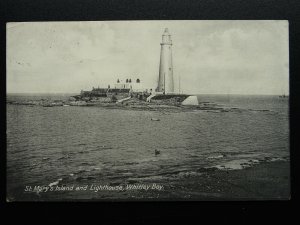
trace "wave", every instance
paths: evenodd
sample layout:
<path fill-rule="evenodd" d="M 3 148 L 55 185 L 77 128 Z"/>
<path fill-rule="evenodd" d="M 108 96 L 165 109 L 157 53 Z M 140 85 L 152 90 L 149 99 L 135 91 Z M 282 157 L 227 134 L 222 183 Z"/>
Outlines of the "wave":
<path fill-rule="evenodd" d="M 58 185 L 60 182 L 61 180 L 62 182 L 63 178 L 59 178 L 59 179 L 53 182 L 48 185 L 50 187 Z"/>
<path fill-rule="evenodd" d="M 78 177 L 74 179 L 77 181 L 88 180 L 92 180 L 97 179 L 93 176 L 78 176 Z"/>
<path fill-rule="evenodd" d="M 216 159 L 223 158 L 225 156 L 223 155 L 215 155 L 217 156 L 212 156 L 206 158 L 208 159 Z"/>

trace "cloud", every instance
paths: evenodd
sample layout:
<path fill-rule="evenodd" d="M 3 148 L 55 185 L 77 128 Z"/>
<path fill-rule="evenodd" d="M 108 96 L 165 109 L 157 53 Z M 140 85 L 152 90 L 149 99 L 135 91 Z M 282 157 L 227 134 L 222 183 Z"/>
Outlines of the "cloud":
<path fill-rule="evenodd" d="M 158 74 L 161 35 L 165 27 L 169 28 L 173 42 L 173 58 L 175 87 L 178 87 L 178 77 L 181 76 L 181 88 L 188 93 L 227 93 L 229 89 L 232 93 L 249 94 L 278 94 L 288 91 L 288 25 L 286 21 L 127 21 L 121 22 L 62 22 L 8 23 L 7 28 L 7 92 L 78 92 L 82 89 L 89 89 L 93 86 L 106 86 L 115 82 L 117 78 L 123 79 L 130 78 L 140 78 L 146 87 L 155 87 Z"/>

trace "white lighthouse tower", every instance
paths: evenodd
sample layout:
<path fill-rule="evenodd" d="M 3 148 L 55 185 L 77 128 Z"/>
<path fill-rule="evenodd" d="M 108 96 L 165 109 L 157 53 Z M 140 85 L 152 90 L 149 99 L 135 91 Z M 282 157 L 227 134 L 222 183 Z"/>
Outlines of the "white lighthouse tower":
<path fill-rule="evenodd" d="M 165 30 L 162 36 L 161 50 L 160 57 L 159 77 L 157 90 L 158 92 L 169 93 L 173 93 L 174 91 L 173 69 L 172 58 L 172 43 L 171 36 L 168 31 L 168 28 L 165 28 Z"/>
<path fill-rule="evenodd" d="M 173 74 L 172 51 L 172 43 L 171 36 L 168 31 L 168 28 L 166 28 L 162 36 L 161 50 L 160 55 L 159 76 L 158 83 L 157 87 L 154 93 L 151 93 L 149 97 L 147 97 L 147 102 L 151 102 L 151 99 L 155 100 L 158 99 L 162 100 L 163 99 L 169 99 L 176 98 L 176 102 L 181 101 L 181 105 L 197 105 L 199 104 L 197 96 L 188 94 L 178 93 L 174 93 L 174 83 Z M 179 87 L 179 92 L 180 92 L 180 86 Z M 180 80 L 178 84 L 180 85 Z"/>

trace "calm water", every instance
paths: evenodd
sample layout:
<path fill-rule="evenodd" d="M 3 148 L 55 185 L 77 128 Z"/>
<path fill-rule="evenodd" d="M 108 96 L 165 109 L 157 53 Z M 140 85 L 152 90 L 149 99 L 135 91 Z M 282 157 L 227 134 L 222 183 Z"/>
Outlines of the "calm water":
<path fill-rule="evenodd" d="M 135 184 L 155 181 L 163 185 L 167 188 L 171 180 L 178 180 L 185 176 L 193 175 L 201 168 L 218 165 L 237 160 L 289 157 L 288 99 L 282 99 L 275 96 L 227 96 L 199 95 L 199 102 L 207 101 L 216 103 L 218 107 L 228 108 L 232 107 L 240 109 L 228 112 L 196 111 L 175 113 L 154 111 L 141 111 L 110 109 L 94 107 L 47 107 L 15 105 L 7 105 L 7 188 L 8 196 L 17 200 L 36 198 L 41 199 L 114 199 L 114 192 L 63 192 L 31 194 L 24 194 L 25 185 L 47 185 L 58 180 L 59 185 L 104 184 L 112 185 L 130 183 Z M 7 99 L 39 99 L 46 96 L 8 96 Z M 129 196 L 131 192 L 123 192 L 121 197 L 125 198 Z M 63 99 L 67 96 L 49 96 L 55 99 Z M 159 149 L 162 154 L 155 156 L 154 149 Z M 160 118 L 160 121 L 151 121 L 152 117 Z"/>

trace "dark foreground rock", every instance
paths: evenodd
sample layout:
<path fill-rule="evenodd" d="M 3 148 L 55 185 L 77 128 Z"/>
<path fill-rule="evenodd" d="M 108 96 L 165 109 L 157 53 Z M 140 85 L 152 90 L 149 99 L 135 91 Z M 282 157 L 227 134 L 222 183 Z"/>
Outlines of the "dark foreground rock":
<path fill-rule="evenodd" d="M 170 201 L 183 200 L 213 200 L 233 200 L 237 201 L 248 200 L 288 200 L 290 197 L 290 167 L 288 161 L 278 161 L 276 162 L 266 162 L 241 170 L 231 170 L 227 171 L 214 169 L 203 170 L 199 175 L 189 175 L 183 176 L 179 179 L 169 180 L 167 185 L 163 185 L 163 190 L 133 191 L 129 194 L 125 192 L 121 192 L 111 197 L 115 199 L 150 200 L 166 200 Z M 162 185 L 160 179 L 154 180 L 156 179 L 146 180 L 148 179 L 142 181 L 143 184 L 148 183 L 151 185 Z M 129 183 L 134 184 L 138 184 L 137 181 L 133 179 Z M 166 183 L 165 179 L 162 183 Z"/>
<path fill-rule="evenodd" d="M 223 170 L 211 170 L 203 172 L 203 174 L 199 176 L 182 178 L 180 181 L 170 182 L 170 186 L 165 187 L 165 191 L 160 193 L 160 198 L 171 199 L 212 200 L 280 200 L 278 199 L 287 200 L 290 198 L 290 169 L 289 162 L 283 161 L 279 161 L 277 162 L 267 162 L 248 168 L 241 170 L 221 171 Z"/>
<path fill-rule="evenodd" d="M 97 192 L 93 191 L 77 191 L 75 195 L 66 197 L 66 193 L 57 193 L 47 192 L 43 194 L 28 193 L 20 192 L 18 196 L 8 195 L 8 201 L 15 201 L 15 197 L 20 201 L 60 201 L 64 200 L 69 201 L 78 201 L 82 200 L 97 201 L 109 201 L 114 200 L 123 201 L 150 201 L 177 201 L 196 200 L 200 201 L 231 200 L 237 201 L 248 200 L 286 200 L 290 199 L 290 167 L 288 161 L 279 161 L 275 162 L 265 162 L 246 169 L 238 170 L 231 170 L 227 171 L 215 169 L 205 169 L 195 175 L 187 175 L 174 179 L 158 176 L 156 177 L 130 178 L 126 180 L 122 180 L 106 183 L 113 188 L 119 185 L 133 187 L 133 189 L 120 191 L 102 190 Z M 147 186 L 151 187 L 147 190 L 143 189 Z"/>

